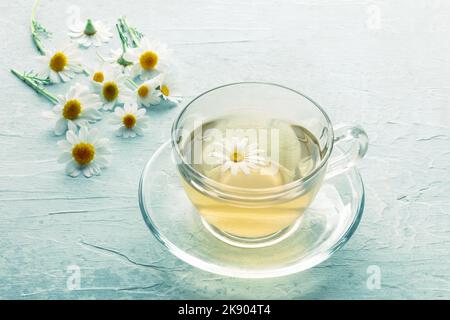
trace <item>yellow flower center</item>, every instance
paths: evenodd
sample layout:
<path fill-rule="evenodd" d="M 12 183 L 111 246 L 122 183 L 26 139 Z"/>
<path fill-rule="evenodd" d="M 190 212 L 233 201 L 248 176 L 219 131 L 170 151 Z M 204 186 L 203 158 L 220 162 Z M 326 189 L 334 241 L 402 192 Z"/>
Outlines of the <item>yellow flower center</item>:
<path fill-rule="evenodd" d="M 74 99 L 70 100 L 66 102 L 62 111 L 63 116 L 65 119 L 72 120 L 76 119 L 80 115 L 82 108 L 81 109 L 81 104 L 78 100 Z"/>
<path fill-rule="evenodd" d="M 52 70 L 56 72 L 60 72 L 63 71 L 67 64 L 68 60 L 66 55 L 62 52 L 58 52 L 54 54 L 50 60 L 50 61 L 49 65 Z"/>
<path fill-rule="evenodd" d="M 145 85 L 141 85 L 138 90 L 138 95 L 142 98 L 146 98 L 149 93 L 149 88 Z"/>
<path fill-rule="evenodd" d="M 104 98 L 108 101 L 110 102 L 116 99 L 117 98 L 119 93 L 119 89 L 116 83 L 114 82 L 106 82 L 103 86 L 103 90 L 102 90 Z"/>
<path fill-rule="evenodd" d="M 169 96 L 170 92 L 170 91 L 167 85 L 162 85 L 160 89 L 161 93 L 165 96 Z"/>
<path fill-rule="evenodd" d="M 80 142 L 73 147 L 72 151 L 72 155 L 76 162 L 81 165 L 86 165 L 90 163 L 93 160 L 95 156 L 95 148 L 92 144 L 83 142 Z"/>
<path fill-rule="evenodd" d="M 104 81 L 104 76 L 103 72 L 95 72 L 92 79 L 96 82 L 101 83 Z"/>
<path fill-rule="evenodd" d="M 153 69 L 154 69 L 158 62 L 158 56 L 155 52 L 151 51 L 145 51 L 140 57 L 140 64 L 143 69 L 149 71 Z"/>
<path fill-rule="evenodd" d="M 123 116 L 122 121 L 125 127 L 129 129 L 133 128 L 135 125 L 137 120 L 135 116 L 136 115 L 130 114 L 125 114 L 127 115 Z"/>
<path fill-rule="evenodd" d="M 230 157 L 232 161 L 236 163 L 240 162 L 244 160 L 244 156 L 236 150 L 231 154 L 231 157 Z"/>

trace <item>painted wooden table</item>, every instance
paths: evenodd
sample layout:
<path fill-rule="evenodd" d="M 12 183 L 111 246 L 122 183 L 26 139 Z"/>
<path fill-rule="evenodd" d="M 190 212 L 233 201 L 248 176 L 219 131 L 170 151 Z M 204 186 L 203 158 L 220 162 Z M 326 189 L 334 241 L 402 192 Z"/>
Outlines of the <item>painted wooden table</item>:
<path fill-rule="evenodd" d="M 432 298 L 450 298 L 450 72 L 450 3 L 443 1 L 277 1 L 273 0 L 235 1 L 72 1 L 44 1 L 38 11 L 38 19 L 53 31 L 55 43 L 66 39 L 67 8 L 72 4 L 81 8 L 81 16 L 106 20 L 112 24 L 119 15 L 125 14 L 130 22 L 146 34 L 168 43 L 173 50 L 184 100 L 181 106 L 174 108 L 154 108 L 149 113 L 151 128 L 143 138 L 127 141 L 115 138 L 111 127 L 105 121 L 99 125 L 114 144 L 112 165 L 100 177 L 72 179 L 64 175 L 62 166 L 56 163 L 59 149 L 42 112 L 50 109 L 50 104 L 8 73 L 11 66 L 24 71 L 33 68 L 36 54 L 28 30 L 32 1 L 3 1 L 0 5 L 0 17 L 2 69 L 0 82 L 0 298 L 40 299 L 117 298 L 157 299 L 174 298 L 273 298 L 277 299 Z M 199 93 L 221 84 L 248 80 L 259 80 L 279 83 L 306 93 L 324 106 L 334 122 L 360 123 L 370 135 L 370 150 L 360 167 L 367 190 L 366 210 L 360 227 L 346 246 L 329 260 L 306 272 L 277 279 L 255 280 L 232 279 L 196 270 L 168 253 L 151 235 L 142 220 L 137 201 L 138 182 L 143 166 L 155 150 L 168 139 L 171 123 L 186 102 Z M 68 89 L 66 84 L 49 89 L 58 93 Z M 72 278 L 78 275 L 80 279 L 79 288 Z M 116 36 L 110 46 L 119 47 Z"/>

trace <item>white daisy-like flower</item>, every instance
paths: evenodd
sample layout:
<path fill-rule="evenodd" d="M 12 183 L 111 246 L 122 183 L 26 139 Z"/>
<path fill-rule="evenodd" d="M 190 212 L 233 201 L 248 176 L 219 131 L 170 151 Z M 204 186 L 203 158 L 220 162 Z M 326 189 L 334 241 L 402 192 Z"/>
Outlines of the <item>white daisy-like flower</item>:
<path fill-rule="evenodd" d="M 112 124 L 119 125 L 119 127 L 116 132 L 116 136 L 121 136 L 124 138 L 133 138 L 137 135 L 142 136 L 144 131 L 147 127 L 148 118 L 144 117 L 146 110 L 143 108 L 138 108 L 136 104 L 125 104 L 124 108 L 117 107 L 114 112 L 113 118 L 111 122 Z"/>
<path fill-rule="evenodd" d="M 103 110 L 113 110 L 115 106 L 123 104 L 133 99 L 133 92 L 127 84 L 127 76 L 121 72 L 118 68 L 108 64 L 105 64 L 91 73 L 91 82 L 94 92 L 98 93 L 101 99 Z"/>
<path fill-rule="evenodd" d="M 225 139 L 221 142 L 216 143 L 218 151 L 211 152 L 209 156 L 216 159 L 222 163 L 221 171 L 225 172 L 230 169 L 232 175 L 236 175 L 240 170 L 246 175 L 250 174 L 250 169 L 254 169 L 259 166 L 267 164 L 266 158 L 262 156 L 263 150 L 259 149 L 257 143 L 248 144 L 249 140 L 246 138 L 239 139 L 238 137 L 233 137 L 230 139 Z"/>
<path fill-rule="evenodd" d="M 105 168 L 108 164 L 108 155 L 111 153 L 109 147 L 109 140 L 105 138 L 97 138 L 98 130 L 94 128 L 90 130 L 83 125 L 77 133 L 71 130 L 67 131 L 65 139 L 58 142 L 59 147 L 64 151 L 58 159 L 58 162 L 67 164 L 65 170 L 70 177 L 75 177 L 83 173 L 84 176 L 88 178 L 101 173 L 101 169 Z"/>
<path fill-rule="evenodd" d="M 106 26 L 103 22 L 99 21 L 92 21 L 91 19 L 87 19 L 87 21 L 83 22 L 79 20 L 68 26 L 69 28 L 69 36 L 78 42 L 78 44 L 86 48 L 92 45 L 97 46 L 97 47 L 103 44 L 108 42 L 112 36 L 112 33 L 110 32 L 110 28 Z"/>
<path fill-rule="evenodd" d="M 104 61 L 109 63 L 113 65 L 115 67 L 119 67 L 123 74 L 129 74 L 130 69 L 133 64 L 131 62 L 127 61 L 123 58 L 123 54 L 122 49 L 118 48 L 119 49 L 112 49 L 110 52 L 110 56 L 106 57 L 101 57 Z"/>
<path fill-rule="evenodd" d="M 159 90 L 161 93 L 161 97 L 163 100 L 167 100 L 172 102 L 176 104 L 180 102 L 181 102 L 181 98 L 177 95 L 179 94 L 178 90 L 178 86 L 176 81 L 174 77 L 169 73 L 164 73 L 158 76 L 159 86 Z"/>
<path fill-rule="evenodd" d="M 68 130 L 71 123 L 79 127 L 88 125 L 101 119 L 101 113 L 97 110 L 101 106 L 101 102 L 98 96 L 90 92 L 89 88 L 78 83 L 70 88 L 66 96 L 62 95 L 58 96 L 59 103 L 53 108 L 52 112 L 46 114 L 55 121 L 54 132 L 58 136 L 63 134 Z"/>
<path fill-rule="evenodd" d="M 88 68 L 89 74 L 89 79 L 91 84 L 93 88 L 97 88 L 99 84 L 102 84 L 105 80 L 106 78 L 110 79 L 117 75 L 118 71 L 115 71 L 119 68 L 115 66 L 108 63 L 104 61 L 102 61 L 94 67 L 90 67 Z"/>
<path fill-rule="evenodd" d="M 131 48 L 126 51 L 123 57 L 127 61 L 133 63 L 129 74 L 134 78 L 138 76 L 143 80 L 147 80 L 153 78 L 156 72 L 166 71 L 167 67 L 169 52 L 167 46 L 155 40 L 150 40 L 145 37 L 140 40 L 140 45 L 136 48 Z"/>
<path fill-rule="evenodd" d="M 50 50 L 43 56 L 38 57 L 37 59 L 39 63 L 38 74 L 45 77 L 49 77 L 52 83 L 66 82 L 73 78 L 75 74 L 83 72 L 83 68 L 81 64 L 81 56 L 75 44 L 71 44 L 60 50 Z"/>
<path fill-rule="evenodd" d="M 138 105 L 145 107 L 148 107 L 159 104 L 161 101 L 161 97 L 162 93 L 157 89 L 160 87 L 160 83 L 158 79 L 154 78 L 155 79 L 148 80 L 140 85 L 135 89 L 135 93 Z"/>

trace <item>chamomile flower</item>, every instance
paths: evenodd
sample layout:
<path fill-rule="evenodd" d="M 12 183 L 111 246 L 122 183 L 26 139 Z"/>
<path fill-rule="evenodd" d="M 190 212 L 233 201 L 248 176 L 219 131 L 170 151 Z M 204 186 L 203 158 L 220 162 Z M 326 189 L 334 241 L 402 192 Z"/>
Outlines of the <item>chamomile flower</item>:
<path fill-rule="evenodd" d="M 110 79 L 117 75 L 117 67 L 103 61 L 92 68 L 91 67 L 88 69 L 89 73 L 89 79 L 91 84 L 93 88 L 97 88 L 98 84 L 102 84 L 105 80 L 106 78 Z"/>
<path fill-rule="evenodd" d="M 140 85 L 135 89 L 135 93 L 137 101 L 139 105 L 145 107 L 149 107 L 152 105 L 158 105 L 161 101 L 161 92 L 157 88 L 161 85 L 157 78 L 148 80 Z"/>
<path fill-rule="evenodd" d="M 110 52 L 110 56 L 106 57 L 102 57 L 103 60 L 111 64 L 115 67 L 119 67 L 123 74 L 128 74 L 130 70 L 133 63 L 130 62 L 125 60 L 123 56 L 123 52 L 122 49 L 118 48 L 119 49 L 112 49 Z"/>
<path fill-rule="evenodd" d="M 125 104 L 124 108 L 117 107 L 114 112 L 113 118 L 111 122 L 112 124 L 119 125 L 119 127 L 116 132 L 116 136 L 121 136 L 124 138 L 133 138 L 137 135 L 142 136 L 143 134 L 143 129 L 147 129 L 147 124 L 148 118 L 144 117 L 146 110 L 143 108 L 139 108 L 134 104 Z"/>
<path fill-rule="evenodd" d="M 92 21 L 91 19 L 87 19 L 87 21 L 83 22 L 78 20 L 69 25 L 69 36 L 73 39 L 78 42 L 78 44 L 86 48 L 92 45 L 97 46 L 97 47 L 103 44 L 108 42 L 112 36 L 112 34 L 109 27 L 108 27 L 100 21 Z"/>
<path fill-rule="evenodd" d="M 59 102 L 48 115 L 55 120 L 54 131 L 55 135 L 63 135 L 68 129 L 69 123 L 79 127 L 88 125 L 88 123 L 92 123 L 101 119 L 101 113 L 97 110 L 100 106 L 101 102 L 98 96 L 90 92 L 89 88 L 78 83 L 70 88 L 66 96 L 59 96 L 58 98 Z"/>
<path fill-rule="evenodd" d="M 91 74 L 91 82 L 94 92 L 98 93 L 101 99 L 102 107 L 105 110 L 113 110 L 115 106 L 124 104 L 125 102 L 130 101 L 133 97 L 133 93 L 127 84 L 127 76 L 122 73 L 118 68 L 105 64 L 104 66 L 99 68 Z"/>
<path fill-rule="evenodd" d="M 42 76 L 48 76 L 52 83 L 66 82 L 73 78 L 75 74 L 83 72 L 83 69 L 81 65 L 81 58 L 78 49 L 73 43 L 59 50 L 53 50 L 49 51 L 43 56 L 38 57 L 37 59 L 40 65 L 37 73 Z"/>
<path fill-rule="evenodd" d="M 261 154 L 263 151 L 259 149 L 257 143 L 249 144 L 247 138 L 240 139 L 236 137 L 232 137 L 231 139 L 225 139 L 221 142 L 217 143 L 217 151 L 211 152 L 209 156 L 222 163 L 221 170 L 223 172 L 230 170 L 232 175 L 236 175 L 241 170 L 244 174 L 248 175 L 251 169 L 256 168 L 261 165 L 265 165 L 267 162 Z"/>
<path fill-rule="evenodd" d="M 140 45 L 136 48 L 131 48 L 126 51 L 123 57 L 127 61 L 133 63 L 129 74 L 134 78 L 138 76 L 143 80 L 147 80 L 153 78 L 155 75 L 155 71 L 161 72 L 167 69 L 167 63 L 169 52 L 166 46 L 155 40 L 150 40 L 145 37 L 140 40 Z"/>
<path fill-rule="evenodd" d="M 176 104 L 180 102 L 181 100 L 180 98 L 176 96 L 178 93 L 178 88 L 177 83 L 172 75 L 167 73 L 162 74 L 158 76 L 159 85 L 159 89 L 161 93 L 161 97 L 163 100 L 167 100 Z"/>
<path fill-rule="evenodd" d="M 82 173 L 87 178 L 101 173 L 101 169 L 105 168 L 108 164 L 108 156 L 110 153 L 109 144 L 109 140 L 105 138 L 97 138 L 98 130 L 96 129 L 89 130 L 86 126 L 82 126 L 77 134 L 72 130 L 67 131 L 66 135 L 66 139 L 59 141 L 58 144 L 63 151 L 57 161 L 61 163 L 66 163 L 65 171 L 69 176 L 74 177 L 78 176 Z"/>

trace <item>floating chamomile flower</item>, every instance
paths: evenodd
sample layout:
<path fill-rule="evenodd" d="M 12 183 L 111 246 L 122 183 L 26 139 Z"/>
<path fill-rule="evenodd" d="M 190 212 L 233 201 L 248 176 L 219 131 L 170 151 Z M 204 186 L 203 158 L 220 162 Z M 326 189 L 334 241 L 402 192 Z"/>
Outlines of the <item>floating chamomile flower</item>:
<path fill-rule="evenodd" d="M 66 135 L 66 139 L 59 141 L 58 144 L 63 151 L 57 162 L 67 163 L 65 170 L 68 175 L 72 177 L 76 177 L 81 173 L 88 178 L 95 175 L 99 175 L 102 169 L 106 167 L 108 163 L 107 157 L 110 153 L 109 146 L 109 140 L 105 138 L 97 138 L 98 130 L 94 128 L 90 130 L 83 125 L 77 133 L 72 130 L 67 131 Z"/>
<path fill-rule="evenodd" d="M 89 47 L 93 45 L 98 47 L 104 43 L 107 43 L 112 36 L 112 34 L 107 26 L 100 21 L 93 21 L 89 19 L 85 22 L 79 21 L 79 20 L 75 22 L 71 25 L 69 25 L 69 36 L 73 39 L 77 41 L 81 46 L 85 47 Z"/>
<path fill-rule="evenodd" d="M 140 85 L 135 89 L 135 93 L 137 101 L 140 106 L 149 107 L 152 105 L 158 105 L 161 101 L 161 92 L 157 88 L 161 85 L 157 78 L 148 80 Z"/>
<path fill-rule="evenodd" d="M 176 96 L 178 93 L 177 87 L 178 88 L 177 84 L 173 77 L 172 78 L 171 74 L 163 73 L 165 74 L 162 74 L 157 77 L 159 82 L 159 89 L 161 93 L 161 97 L 163 100 L 167 100 L 171 102 L 176 104 L 180 102 L 181 100 L 180 98 Z"/>
<path fill-rule="evenodd" d="M 59 96 L 58 98 L 59 102 L 53 109 L 49 116 L 56 120 L 54 128 L 54 133 L 57 135 L 63 135 L 68 129 L 69 124 L 73 123 L 74 125 L 79 127 L 88 125 L 88 123 L 92 123 L 101 119 L 101 113 L 97 110 L 100 106 L 101 102 L 98 96 L 91 93 L 88 87 L 81 85 L 78 83 L 70 88 L 66 96 Z"/>
<path fill-rule="evenodd" d="M 147 124 L 148 118 L 144 117 L 146 112 L 145 108 L 138 108 L 136 104 L 125 104 L 124 108 L 117 107 L 114 112 L 113 118 L 111 121 L 112 124 L 119 125 L 119 127 L 116 132 L 116 136 L 121 136 L 124 138 L 133 138 L 137 135 L 142 136 L 143 134 L 143 129 L 147 128 Z"/>
<path fill-rule="evenodd" d="M 248 144 L 248 139 L 246 138 L 240 139 L 236 137 L 232 137 L 231 139 L 226 139 L 222 142 L 217 144 L 217 151 L 212 152 L 209 156 L 217 160 L 222 163 L 221 169 L 223 173 L 230 169 L 232 175 L 236 175 L 241 170 L 244 174 L 248 175 L 251 169 L 257 168 L 260 165 L 264 165 L 267 163 L 264 157 L 260 155 L 264 150 L 258 149 L 257 143 Z"/>
<path fill-rule="evenodd" d="M 38 74 L 42 76 L 48 76 L 52 83 L 66 82 L 73 78 L 76 75 L 74 74 L 83 72 L 83 69 L 81 65 L 81 58 L 79 52 L 75 44 L 71 44 L 60 50 L 55 50 L 49 51 L 43 56 L 38 57 L 37 59 L 40 64 L 38 71 Z"/>
<path fill-rule="evenodd" d="M 122 73 L 118 68 L 105 64 L 104 66 L 95 71 L 91 75 L 91 83 L 95 92 L 99 94 L 102 102 L 102 108 L 105 110 L 113 110 L 115 106 L 124 104 L 124 103 L 133 99 L 133 93 L 127 84 L 127 76 Z"/>
<path fill-rule="evenodd" d="M 140 45 L 136 48 L 127 49 L 123 57 L 127 61 L 133 63 L 129 74 L 134 78 L 138 76 L 143 80 L 147 80 L 153 78 L 155 75 L 154 71 L 164 71 L 167 67 L 167 61 L 169 52 L 166 46 L 155 40 L 150 40 L 144 37 L 140 41 Z"/>

